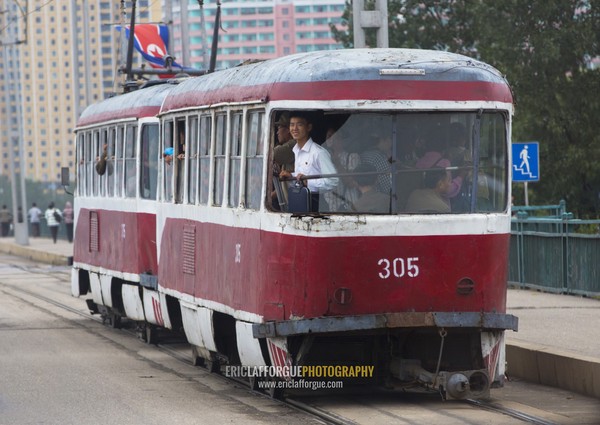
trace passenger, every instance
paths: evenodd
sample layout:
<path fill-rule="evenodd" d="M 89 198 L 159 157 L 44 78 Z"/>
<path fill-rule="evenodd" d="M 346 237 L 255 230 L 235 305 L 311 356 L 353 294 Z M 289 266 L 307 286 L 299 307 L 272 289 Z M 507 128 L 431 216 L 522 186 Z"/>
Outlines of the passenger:
<path fill-rule="evenodd" d="M 334 165 L 339 173 L 348 173 L 353 171 L 360 163 L 360 155 L 347 149 L 349 139 L 343 131 L 339 131 L 334 127 L 328 127 L 326 134 L 326 139 L 322 146 L 327 148 L 330 153 Z M 325 194 L 331 212 L 337 212 L 350 211 L 353 203 L 361 196 L 354 178 L 341 176 L 339 181 L 337 187 Z"/>
<path fill-rule="evenodd" d="M 164 150 L 163 155 L 164 160 L 167 165 L 171 165 L 173 157 L 174 150 L 173 147 L 169 147 Z"/>
<path fill-rule="evenodd" d="M 315 212 L 322 210 L 326 211 L 329 209 L 324 199 L 320 199 L 319 195 L 328 191 L 337 186 L 338 182 L 338 178 L 332 177 L 309 179 L 301 179 L 305 176 L 336 174 L 336 170 L 329 153 L 326 149 L 314 142 L 310 136 L 312 125 L 310 118 L 306 114 L 298 113 L 292 113 L 290 116 L 290 131 L 296 143 L 293 149 L 295 156 L 295 171 L 292 173 L 286 170 L 282 170 L 280 174 L 280 178 L 287 178 L 294 177 L 310 190 L 311 194 L 311 210 Z"/>
<path fill-rule="evenodd" d="M 289 113 L 284 112 L 275 123 L 277 130 L 277 144 L 274 149 L 274 161 L 278 169 L 277 172 L 284 170 L 293 172 L 295 159 L 293 148 L 296 143 L 291 134 L 289 126 L 290 124 Z"/>
<path fill-rule="evenodd" d="M 97 161 L 95 166 L 96 172 L 100 175 L 104 175 L 106 171 L 106 168 L 108 156 L 108 145 L 104 143 L 101 155 L 97 157 Z"/>
<path fill-rule="evenodd" d="M 445 195 L 451 183 L 451 179 L 449 173 L 443 168 L 438 167 L 437 169 L 429 170 L 424 172 L 423 183 L 424 188 L 414 190 L 409 196 L 406 207 L 406 212 L 417 213 L 450 213 L 451 209 L 448 199 Z"/>
<path fill-rule="evenodd" d="M 183 122 L 179 122 L 181 123 L 178 123 L 178 152 L 177 159 L 181 160 L 185 158 L 186 149 L 185 130 L 185 125 Z"/>
<path fill-rule="evenodd" d="M 436 129 L 428 134 L 426 142 L 427 151 L 417 162 L 415 166 L 419 169 L 447 168 L 452 166 L 451 162 L 443 154 L 445 150 L 444 141 L 441 134 Z M 451 183 L 444 194 L 445 198 L 451 198 L 455 197 L 460 193 L 465 172 L 461 169 L 458 174 L 453 178 L 451 178 Z"/>
<path fill-rule="evenodd" d="M 447 130 L 448 146 L 447 150 L 446 150 L 448 158 L 453 165 L 458 166 L 462 166 L 464 163 L 466 158 L 468 137 L 466 128 L 462 123 L 454 122 L 449 125 Z"/>
<path fill-rule="evenodd" d="M 289 115 L 287 112 L 283 112 L 275 123 L 277 142 L 273 151 L 273 176 L 278 177 L 282 170 L 286 170 L 290 172 L 294 171 L 295 156 L 293 150 L 293 148 L 296 143 L 294 139 L 292 138 L 289 127 Z M 277 191 L 273 190 L 271 193 L 273 209 L 279 211 L 280 209 L 279 201 L 277 197 Z"/>
<path fill-rule="evenodd" d="M 179 154 L 177 155 L 177 159 L 181 160 L 185 159 L 185 144 L 181 144 L 180 147 Z"/>
<path fill-rule="evenodd" d="M 392 186 L 391 181 L 391 152 L 392 142 L 391 135 L 380 135 L 377 133 L 373 133 L 372 137 L 375 143 L 375 147 L 362 153 L 360 156 L 361 163 L 373 165 L 378 173 L 376 185 L 376 190 L 385 194 L 390 194 Z"/>
<path fill-rule="evenodd" d="M 377 179 L 377 171 L 374 165 L 370 164 L 359 164 L 354 170 L 355 173 L 365 173 L 355 175 L 354 179 L 362 196 L 353 204 L 353 210 L 360 213 L 388 213 L 390 210 L 390 196 L 376 190 L 375 186 Z"/>

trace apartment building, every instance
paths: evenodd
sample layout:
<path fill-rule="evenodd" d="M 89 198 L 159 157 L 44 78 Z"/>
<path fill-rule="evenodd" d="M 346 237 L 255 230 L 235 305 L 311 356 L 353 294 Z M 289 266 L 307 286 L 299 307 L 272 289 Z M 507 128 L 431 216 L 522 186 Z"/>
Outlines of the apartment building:
<path fill-rule="evenodd" d="M 75 151 L 72 131 L 79 115 L 86 106 L 121 91 L 124 76 L 117 71 L 124 64 L 126 42 L 115 28 L 119 24 L 128 25 L 130 21 L 131 1 L 107 0 L 0 0 L 0 125 L 0 175 L 11 175 L 11 163 L 17 173 L 23 167 L 26 179 L 52 184 L 60 181 L 61 167 L 68 166 L 74 174 Z M 224 31 L 220 31 L 217 68 L 226 68 L 250 59 L 266 59 L 298 52 L 342 48 L 332 39 L 329 23 L 340 24 L 345 0 L 295 0 L 241 1 L 222 2 L 222 24 Z M 206 27 L 202 28 L 198 1 L 189 0 L 187 4 L 189 65 L 202 69 L 207 68 L 206 60 L 212 39 L 216 2 L 206 2 L 203 10 Z M 171 16 L 171 54 L 182 58 L 182 13 L 180 1 L 137 0 L 136 23 L 165 22 L 165 16 Z M 134 53 L 134 66 L 141 66 L 141 55 Z M 170 14 L 166 13 L 165 7 L 172 7 Z"/>

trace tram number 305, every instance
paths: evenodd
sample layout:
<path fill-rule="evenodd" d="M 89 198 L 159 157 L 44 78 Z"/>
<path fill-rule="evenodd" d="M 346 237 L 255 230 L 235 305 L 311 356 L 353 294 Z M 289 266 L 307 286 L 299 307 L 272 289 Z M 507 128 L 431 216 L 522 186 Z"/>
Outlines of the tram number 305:
<path fill-rule="evenodd" d="M 377 262 L 381 269 L 378 276 L 382 279 L 387 279 L 393 276 L 399 278 L 406 276 L 413 278 L 419 276 L 419 268 L 417 264 L 420 258 L 416 257 L 407 258 L 381 259 Z"/>

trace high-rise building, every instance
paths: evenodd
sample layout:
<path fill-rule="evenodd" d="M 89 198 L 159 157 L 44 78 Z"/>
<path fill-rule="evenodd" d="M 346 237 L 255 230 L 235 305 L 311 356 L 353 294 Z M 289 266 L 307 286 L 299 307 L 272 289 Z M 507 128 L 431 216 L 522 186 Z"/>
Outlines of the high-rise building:
<path fill-rule="evenodd" d="M 217 68 L 226 68 L 237 65 L 247 60 L 263 60 L 301 52 L 338 49 L 343 47 L 332 36 L 330 24 L 339 26 L 345 6 L 345 0 L 257 0 L 251 1 L 234 0 L 221 2 L 221 29 L 219 33 Z M 203 30 L 200 7 L 196 1 L 189 1 L 187 13 L 189 47 L 190 51 L 188 65 L 201 69 L 209 68 L 206 61 L 212 44 L 216 11 L 216 2 L 205 3 L 204 16 L 205 25 Z M 178 57 L 184 57 L 182 50 L 181 35 L 187 33 L 182 23 L 182 8 L 174 5 L 172 30 L 173 38 L 173 54 Z"/>
<path fill-rule="evenodd" d="M 26 179 L 51 183 L 60 181 L 61 167 L 68 166 L 74 174 L 75 151 L 72 131 L 81 112 L 86 106 L 122 91 L 124 75 L 118 72 L 125 63 L 127 44 L 115 26 L 130 24 L 131 1 L 109 0 L 0 0 L 0 175 L 10 175 L 12 163 L 18 173 L 22 163 Z M 222 2 L 222 28 L 218 52 L 217 68 L 231 67 L 246 60 L 271 58 L 298 52 L 341 48 L 332 37 L 329 23 L 339 24 L 344 8 L 344 0 L 293 0 L 229 1 Z M 201 11 L 196 0 L 189 0 L 183 11 L 180 1 L 136 0 L 136 23 L 163 22 L 170 20 L 172 55 L 183 58 L 182 47 L 187 45 L 189 66 L 206 69 L 212 40 L 216 2 L 205 2 L 204 11 L 205 30 L 202 26 Z M 134 55 L 134 66 L 139 67 L 143 61 L 137 51 Z M 189 32 L 184 36 L 186 26 Z"/>

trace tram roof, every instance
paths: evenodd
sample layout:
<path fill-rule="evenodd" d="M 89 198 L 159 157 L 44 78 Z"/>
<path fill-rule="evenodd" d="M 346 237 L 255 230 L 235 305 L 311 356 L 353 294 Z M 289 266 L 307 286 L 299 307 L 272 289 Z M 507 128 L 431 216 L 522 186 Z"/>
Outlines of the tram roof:
<path fill-rule="evenodd" d="M 147 117 L 156 116 L 159 112 L 161 106 L 165 97 L 175 86 L 175 84 L 164 84 L 156 85 L 113 97 L 107 99 L 89 106 L 82 113 L 77 122 L 77 127 L 87 126 L 103 122 L 126 119 L 130 118 L 137 119 Z"/>
<path fill-rule="evenodd" d="M 499 71 L 487 64 L 465 56 L 447 52 L 411 49 L 345 49 L 297 54 L 241 66 L 186 80 L 177 86 L 165 99 L 161 113 L 197 106 L 234 102 L 277 100 L 478 100 L 512 103 L 512 95 L 508 84 Z M 381 75 L 381 69 L 393 70 L 394 75 Z M 422 75 L 408 74 L 422 71 Z"/>

